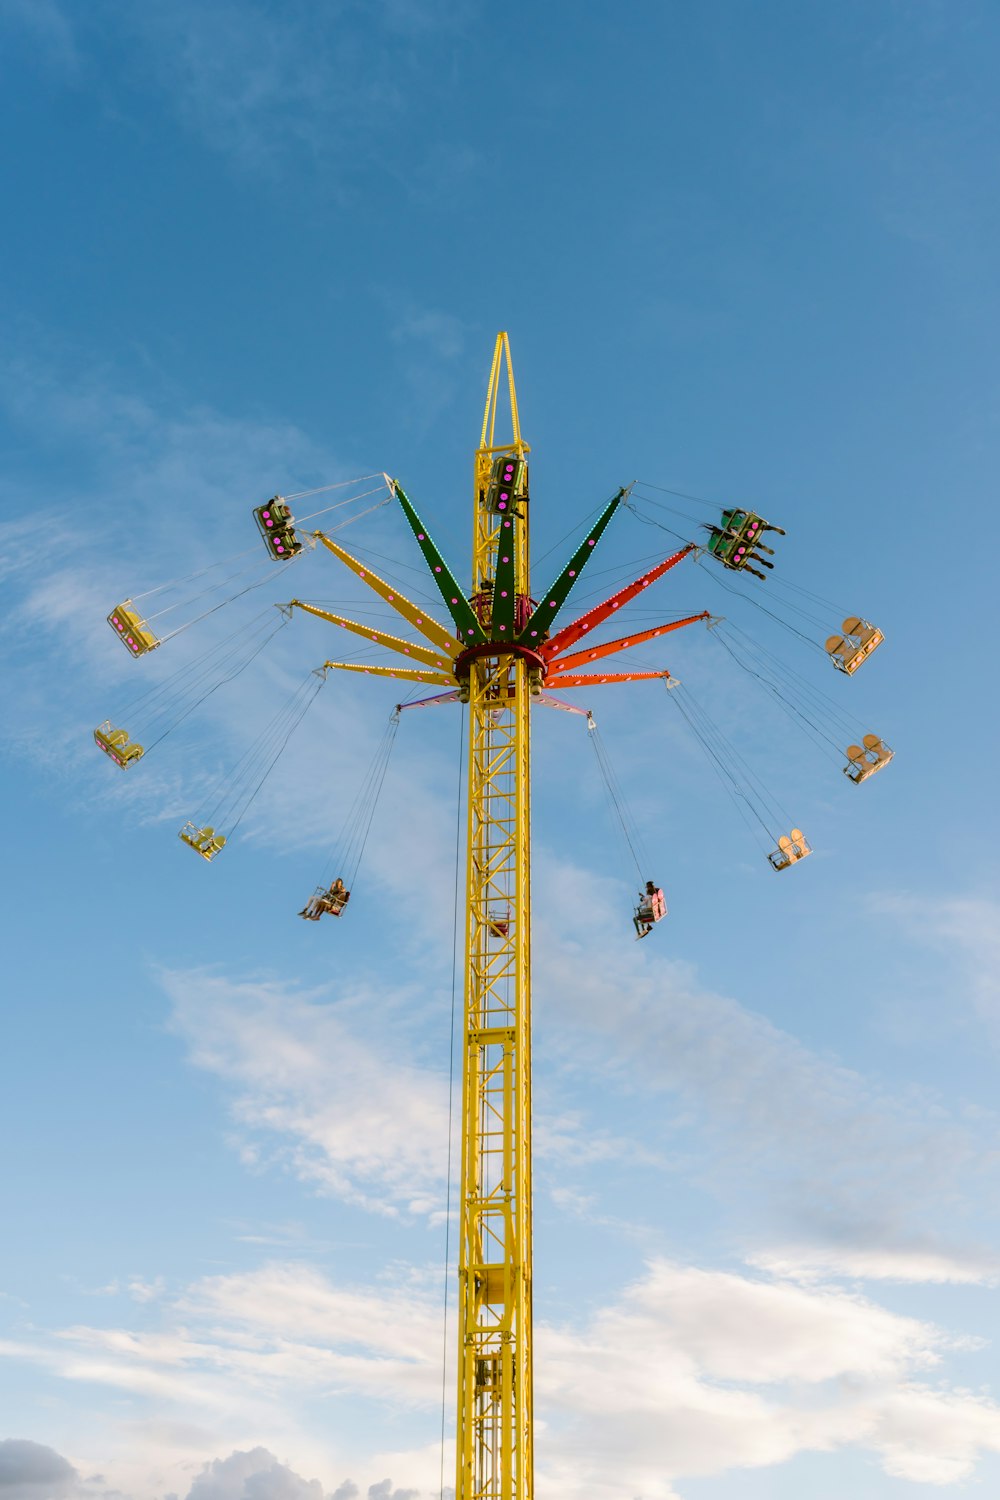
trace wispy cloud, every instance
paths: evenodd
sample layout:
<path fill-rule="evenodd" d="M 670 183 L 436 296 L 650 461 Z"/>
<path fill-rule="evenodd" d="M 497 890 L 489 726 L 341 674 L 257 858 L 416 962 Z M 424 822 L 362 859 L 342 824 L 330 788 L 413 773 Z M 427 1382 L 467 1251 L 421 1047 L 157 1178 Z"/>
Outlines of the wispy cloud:
<path fill-rule="evenodd" d="M 335 1006 L 278 983 L 233 982 L 207 973 L 164 974 L 163 983 L 173 1003 L 171 1026 L 188 1044 L 193 1065 L 213 1073 L 234 1091 L 233 1112 L 248 1163 L 270 1155 L 311 1184 L 382 1213 L 428 1214 L 440 1208 L 447 1151 L 447 1083 L 443 1075 L 432 1074 L 399 1059 L 406 995 L 390 996 L 382 989 L 378 997 L 381 1028 L 385 1032 L 390 1011 L 399 1017 L 392 1048 L 367 1041 L 357 1019 L 373 1002 L 363 983 L 346 987 Z"/>
<path fill-rule="evenodd" d="M 704 987 L 691 964 L 640 953 L 605 914 L 614 909 L 607 883 L 565 863 L 545 861 L 539 886 L 547 892 L 545 918 L 536 936 L 536 993 L 545 996 L 547 1011 L 574 1025 L 574 1068 L 682 1102 L 691 1116 L 700 1177 L 742 1205 L 765 1203 L 770 1235 L 778 1231 L 803 1241 L 878 1253 L 921 1251 L 946 1206 L 956 1242 L 937 1251 L 960 1259 L 964 1225 L 996 1170 L 995 1122 L 986 1117 L 977 1126 L 950 1110 L 941 1098 L 917 1089 L 893 1091 L 879 1081 L 815 1053 L 760 1015 Z M 647 1139 L 669 1145 L 673 1131 L 665 1111 L 659 1131 L 651 1111 Z"/>
<path fill-rule="evenodd" d="M 73 77 L 79 68 L 79 57 L 74 27 L 67 11 L 55 0 L 3 0 L 0 10 L 0 29 L 15 35 L 20 34 L 30 42 L 35 56 L 59 73 Z"/>
<path fill-rule="evenodd" d="M 974 1356 L 980 1341 L 900 1314 L 842 1287 L 683 1265 L 659 1257 L 628 1287 L 597 1310 L 563 1325 L 539 1324 L 536 1343 L 539 1477 L 566 1500 L 632 1494 L 672 1500 L 683 1478 L 782 1463 L 798 1453 L 856 1447 L 876 1454 L 887 1474 L 945 1486 L 971 1476 L 980 1454 L 1000 1452 L 1000 1406 L 946 1382 L 945 1361 L 955 1349 Z M 0 1354 L 38 1364 L 61 1379 L 122 1389 L 182 1427 L 198 1413 L 210 1418 L 216 1445 L 225 1431 L 260 1431 L 260 1443 L 307 1455 L 292 1460 L 334 1484 L 333 1465 L 347 1465 L 366 1485 L 381 1484 L 386 1468 L 433 1493 L 437 1453 L 433 1445 L 377 1455 L 318 1449 L 300 1433 L 298 1448 L 286 1446 L 296 1433 L 292 1410 L 318 1392 L 431 1414 L 440 1399 L 440 1308 L 437 1293 L 418 1276 L 369 1287 L 342 1285 L 307 1264 L 275 1262 L 253 1271 L 204 1278 L 165 1301 L 163 1326 L 154 1333 L 122 1327 L 75 1326 L 0 1344 Z M 243 1470 L 212 1459 L 202 1471 L 205 1484 Z"/>
<path fill-rule="evenodd" d="M 961 976 L 968 1001 L 975 1016 L 986 1026 L 995 1042 L 1000 1043 L 1000 900 L 992 895 L 951 895 L 939 893 L 929 896 L 898 892 L 877 894 L 872 900 L 875 909 L 896 918 L 914 942 L 924 948 L 933 948 L 946 955 Z"/>
<path fill-rule="evenodd" d="M 209 5 L 177 0 L 166 6 L 131 7 L 120 0 L 99 0 L 85 13 L 57 0 L 6 0 L 0 21 L 28 36 L 48 64 L 73 75 L 99 65 L 106 71 L 115 64 L 100 44 L 111 27 L 128 75 L 116 92 L 116 107 L 127 111 L 130 86 L 159 94 L 182 127 L 244 171 L 276 177 L 279 164 L 322 165 L 325 187 L 341 194 L 358 172 L 381 168 L 407 185 L 398 157 L 407 144 L 406 113 L 414 93 L 462 41 L 478 8 L 477 0 L 382 0 L 370 5 L 319 5 L 310 0 L 290 0 L 278 11 L 261 0 L 215 0 Z M 421 192 L 434 182 L 434 158 L 452 174 L 465 170 L 463 154 L 443 140 L 437 148 L 431 141 L 426 168 L 418 156 L 413 162 Z"/>

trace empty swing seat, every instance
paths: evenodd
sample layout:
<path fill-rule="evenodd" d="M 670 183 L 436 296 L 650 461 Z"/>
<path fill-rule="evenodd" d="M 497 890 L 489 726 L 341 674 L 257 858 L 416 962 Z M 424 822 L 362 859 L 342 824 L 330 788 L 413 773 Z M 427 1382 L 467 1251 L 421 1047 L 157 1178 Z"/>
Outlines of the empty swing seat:
<path fill-rule="evenodd" d="M 123 729 L 113 727 L 110 721 L 104 721 L 94 732 L 95 743 L 120 767 L 125 768 L 143 756 L 144 750 L 140 744 L 130 742 L 128 732 Z"/>
<path fill-rule="evenodd" d="M 776 871 L 783 871 L 810 854 L 812 850 L 801 830 L 792 828 L 790 835 L 782 835 L 778 840 L 778 847 L 768 855 L 769 862 Z"/>
<path fill-rule="evenodd" d="M 216 833 L 212 826 L 199 827 L 191 822 L 187 822 L 179 832 L 180 839 L 204 858 L 210 861 L 220 852 L 227 842 L 225 836 Z"/>
<path fill-rule="evenodd" d="M 159 646 L 160 641 L 134 608 L 131 600 L 126 600 L 123 604 L 116 606 L 106 618 L 132 656 L 139 656 Z"/>
<path fill-rule="evenodd" d="M 869 622 L 858 617 L 849 617 L 842 622 L 843 635 L 832 635 L 825 641 L 825 648 L 836 668 L 849 675 L 853 674 L 862 663 L 884 640 L 883 632 Z"/>
<path fill-rule="evenodd" d="M 842 768 L 844 773 L 857 786 L 885 767 L 893 757 L 894 753 L 881 738 L 873 734 L 866 734 L 863 738 L 862 745 L 850 745 L 847 750 L 848 765 Z"/>

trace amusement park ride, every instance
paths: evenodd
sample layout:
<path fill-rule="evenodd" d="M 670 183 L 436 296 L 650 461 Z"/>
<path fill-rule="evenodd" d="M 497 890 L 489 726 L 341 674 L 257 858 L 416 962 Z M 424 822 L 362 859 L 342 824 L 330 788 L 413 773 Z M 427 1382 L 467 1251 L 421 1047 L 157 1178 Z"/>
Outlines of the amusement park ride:
<path fill-rule="evenodd" d="M 241 673 L 297 611 L 318 617 L 394 657 L 394 661 L 329 660 L 299 688 L 179 838 L 209 862 L 222 851 L 330 671 L 354 672 L 438 689 L 397 706 L 348 822 L 335 881 L 317 889 L 299 915 L 311 921 L 346 911 L 402 709 L 434 705 L 469 705 L 464 1041 L 458 1317 L 457 1500 L 529 1500 L 533 1493 L 530 938 L 530 710 L 537 704 L 582 715 L 630 848 L 629 819 L 590 712 L 556 695 L 565 690 L 647 680 L 680 688 L 667 669 L 606 670 L 599 662 L 702 621 L 732 656 L 814 735 L 838 745 L 844 721 L 842 709 L 735 629 L 705 610 L 598 642 L 599 630 L 677 565 L 711 559 L 729 572 L 764 579 L 774 552 L 762 537 L 785 533 L 751 510 L 730 507 L 706 527 L 709 541 L 688 540 L 639 576 L 565 624 L 556 621 L 614 517 L 623 507 L 669 531 L 648 509 L 670 510 L 638 483 L 616 492 L 544 592 L 534 594 L 529 572 L 528 446 L 521 435 L 507 334 L 497 335 L 474 474 L 472 586 L 463 590 L 399 483 L 379 474 L 375 490 L 352 491 L 331 510 L 380 493 L 380 502 L 336 525 L 306 533 L 281 495 L 252 512 L 271 561 L 285 569 L 321 545 L 410 628 L 405 638 L 297 598 L 264 613 L 144 695 L 134 706 L 156 744 L 216 688 Z M 408 597 L 329 534 L 393 500 L 402 509 L 444 607 L 441 617 Z M 736 803 L 767 831 L 772 869 L 786 871 L 813 851 L 799 828 L 775 835 L 766 795 L 704 711 L 683 690 L 670 693 Z M 851 615 L 822 648 L 838 672 L 851 676 L 884 639 L 879 629 Z M 107 617 L 131 656 L 145 656 L 161 645 L 150 618 L 128 599 Z M 894 752 L 869 732 L 848 746 L 843 772 L 858 785 L 886 767 Z M 646 937 L 667 914 L 663 891 L 635 861 L 644 881 L 633 917 L 637 937 Z M 94 731 L 95 742 L 119 768 L 129 769 L 148 752 L 107 720 Z M 257 587 L 251 566 L 203 588 L 194 597 L 208 600 L 238 580 L 232 600 Z M 495 442 L 504 368 L 512 429 L 510 441 Z M 802 619 L 813 596 L 800 590 L 788 609 Z"/>

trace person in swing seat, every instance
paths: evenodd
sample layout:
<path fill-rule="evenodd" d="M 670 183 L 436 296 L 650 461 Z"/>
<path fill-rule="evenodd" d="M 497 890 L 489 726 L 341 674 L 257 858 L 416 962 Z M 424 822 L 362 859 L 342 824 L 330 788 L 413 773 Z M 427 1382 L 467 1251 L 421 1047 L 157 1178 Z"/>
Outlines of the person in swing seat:
<path fill-rule="evenodd" d="M 657 898 L 660 893 L 658 888 L 653 881 L 647 880 L 644 892 L 640 892 L 639 903 L 633 918 L 634 924 L 638 938 L 642 938 L 649 934 L 659 915 L 656 910 Z"/>
<path fill-rule="evenodd" d="M 318 921 L 323 913 L 328 913 L 339 916 L 350 899 L 350 892 L 346 889 L 342 877 L 337 877 L 327 891 L 313 895 L 299 915 L 307 920 Z"/>

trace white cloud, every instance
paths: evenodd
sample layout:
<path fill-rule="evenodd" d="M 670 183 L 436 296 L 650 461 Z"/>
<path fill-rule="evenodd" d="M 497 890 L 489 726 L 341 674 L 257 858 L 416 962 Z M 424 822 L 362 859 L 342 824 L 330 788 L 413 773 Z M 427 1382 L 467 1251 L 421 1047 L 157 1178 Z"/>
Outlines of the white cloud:
<path fill-rule="evenodd" d="M 748 1256 L 749 1262 L 776 1276 L 793 1280 L 812 1281 L 828 1277 L 930 1284 L 996 1285 L 1000 1278 L 1000 1256 L 946 1251 L 930 1245 L 901 1248 L 890 1246 L 815 1246 L 785 1245 Z"/>
<path fill-rule="evenodd" d="M 955 963 L 964 976 L 972 1009 L 980 1021 L 988 1027 L 995 1041 L 1000 1040 L 1000 900 L 990 896 L 950 896 L 920 897 L 910 894 L 883 894 L 873 898 L 873 908 L 896 917 L 919 945 L 940 949 Z"/>
<path fill-rule="evenodd" d="M 370 1000 L 361 985 L 353 988 L 336 1008 L 279 983 L 237 983 L 202 973 L 165 974 L 163 982 L 175 1006 L 171 1026 L 188 1043 L 192 1062 L 235 1087 L 234 1117 L 250 1138 L 277 1137 L 287 1142 L 278 1153 L 304 1180 L 382 1212 L 430 1213 L 442 1205 L 447 1146 L 447 1081 L 399 1059 L 400 1030 L 393 1029 L 396 1045 L 390 1048 L 367 1043 L 345 1017 L 362 1015 Z M 383 1022 L 400 1003 L 382 992 L 378 997 Z"/>
<path fill-rule="evenodd" d="M 692 965 L 652 955 L 628 940 L 623 924 L 610 918 L 621 895 L 610 882 L 543 856 L 536 884 L 547 893 L 542 921 L 536 922 L 534 986 L 542 1028 L 551 1016 L 573 1024 L 575 1069 L 652 1094 L 671 1095 L 689 1110 L 697 1136 L 700 1180 L 714 1183 L 731 1200 L 735 1193 L 767 1204 L 771 1234 L 779 1222 L 799 1240 L 903 1250 L 926 1240 L 929 1220 L 937 1220 L 946 1201 L 958 1235 L 963 1210 L 995 1168 L 992 1144 L 950 1113 L 937 1096 L 913 1089 L 894 1095 L 878 1081 L 814 1053 L 789 1034 L 733 1000 L 704 989 Z M 647 1139 L 654 1148 L 670 1137 L 672 1123 L 649 1110 Z"/>
<path fill-rule="evenodd" d="M 1000 1406 L 946 1381 L 946 1361 L 954 1349 L 973 1357 L 979 1342 L 890 1310 L 845 1288 L 679 1264 L 659 1258 L 607 1305 L 562 1325 L 537 1324 L 535 1372 L 539 1485 L 567 1500 L 635 1494 L 666 1500 L 684 1478 L 782 1463 L 798 1453 L 856 1447 L 878 1456 L 887 1473 L 927 1483 L 950 1484 L 971 1475 L 981 1454 L 1000 1452 Z M 390 1412 L 408 1408 L 433 1426 L 441 1394 L 439 1294 L 418 1274 L 369 1287 L 339 1284 L 315 1268 L 294 1261 L 202 1279 L 166 1301 L 164 1328 L 153 1334 L 118 1328 L 77 1327 L 0 1349 L 72 1381 L 111 1385 L 147 1402 L 161 1422 L 169 1411 L 183 1441 L 184 1420 L 211 1413 L 217 1430 L 259 1430 L 259 1441 L 232 1443 L 239 1452 L 207 1464 L 191 1488 L 189 1500 L 309 1499 L 315 1480 L 301 1477 L 303 1465 L 332 1486 L 331 1470 L 358 1474 L 374 1500 L 402 1498 L 384 1475 L 403 1474 L 422 1492 L 435 1492 L 440 1459 L 438 1444 L 378 1453 L 323 1449 L 297 1429 L 295 1413 L 319 1393 L 340 1403 L 360 1397 Z M 296 1458 L 279 1463 L 272 1454 L 277 1442 Z M 187 1442 L 203 1446 L 204 1434 L 193 1428 Z"/>
<path fill-rule="evenodd" d="M 535 1372 L 539 1407 L 547 1420 L 537 1439 L 540 1466 L 548 1484 L 568 1499 L 634 1493 L 665 1500 L 679 1478 L 782 1463 L 796 1453 L 856 1445 L 879 1453 L 887 1472 L 942 1483 L 968 1474 L 980 1452 L 1000 1452 L 1000 1407 L 980 1398 L 919 1383 L 919 1374 L 936 1371 L 953 1339 L 928 1323 L 898 1315 L 841 1288 L 809 1287 L 656 1261 L 626 1294 L 579 1328 L 539 1329 Z"/>
<path fill-rule="evenodd" d="M 227 1459 L 218 1459 L 206 1464 L 191 1486 L 186 1500 L 324 1500 L 323 1487 L 317 1479 L 307 1480 L 280 1462 L 262 1446 L 252 1450 L 232 1453 Z"/>

